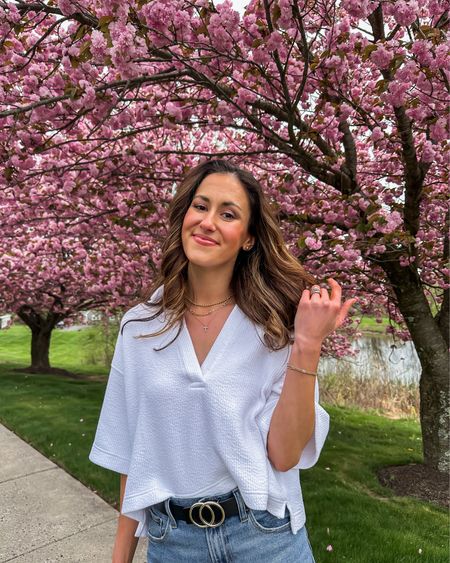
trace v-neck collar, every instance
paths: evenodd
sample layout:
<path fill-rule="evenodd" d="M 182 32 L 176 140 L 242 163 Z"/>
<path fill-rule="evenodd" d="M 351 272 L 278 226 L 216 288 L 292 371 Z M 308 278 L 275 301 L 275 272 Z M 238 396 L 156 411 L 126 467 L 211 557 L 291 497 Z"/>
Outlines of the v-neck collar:
<path fill-rule="evenodd" d="M 199 363 L 189 331 L 184 318 L 182 320 L 182 330 L 177 340 L 179 344 L 179 349 L 185 365 L 188 370 L 191 377 L 195 375 L 203 381 L 208 372 L 224 353 L 232 336 L 237 333 L 237 329 L 244 317 L 243 313 L 236 303 L 225 321 L 220 331 L 201 365 Z"/>

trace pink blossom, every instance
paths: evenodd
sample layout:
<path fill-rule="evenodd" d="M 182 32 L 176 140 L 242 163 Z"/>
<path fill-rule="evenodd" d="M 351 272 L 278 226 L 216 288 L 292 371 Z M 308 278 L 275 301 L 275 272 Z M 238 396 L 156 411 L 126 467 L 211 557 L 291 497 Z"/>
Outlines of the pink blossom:
<path fill-rule="evenodd" d="M 208 27 L 209 36 L 213 45 L 222 52 L 223 52 L 231 48 L 236 35 L 239 29 L 239 23 L 240 17 L 238 12 L 234 10 L 231 0 L 226 0 L 222 3 L 216 5 L 217 13 L 212 14 Z"/>
<path fill-rule="evenodd" d="M 369 11 L 369 6 L 370 2 L 367 0 L 360 0 L 362 1 L 354 0 L 343 0 L 342 3 L 343 8 L 352 16 L 356 18 L 363 18 L 368 15 Z"/>
<path fill-rule="evenodd" d="M 426 40 L 416 40 L 413 44 L 411 48 L 411 52 L 416 55 L 417 59 L 422 66 L 426 66 L 430 64 L 433 60 L 431 48 L 432 48 L 431 42 Z"/>
<path fill-rule="evenodd" d="M 446 42 L 437 46 L 435 50 L 435 59 L 432 63 L 432 67 L 437 68 L 441 68 L 450 71 L 450 48 L 448 42 Z"/>
<path fill-rule="evenodd" d="M 405 83 L 391 82 L 389 85 L 389 91 L 385 95 L 386 101 L 390 102 L 394 107 L 398 107 L 403 105 L 405 101 L 405 94 L 411 84 Z"/>
<path fill-rule="evenodd" d="M 65 193 L 71 193 L 73 189 L 75 186 L 75 182 L 72 180 L 71 179 L 67 179 L 63 184 L 63 189 Z"/>
<path fill-rule="evenodd" d="M 361 210 L 365 211 L 370 204 L 370 200 L 369 202 L 368 200 L 363 198 L 359 198 L 357 204 L 358 202 L 358 206 Z"/>
<path fill-rule="evenodd" d="M 331 55 L 333 56 L 327 58 L 323 63 L 326 68 L 335 68 L 339 66 L 342 62 L 342 59 L 337 55 Z"/>
<path fill-rule="evenodd" d="M 279 49 L 283 42 L 283 38 L 281 34 L 277 31 L 275 29 L 270 35 L 266 43 L 266 46 L 269 52 L 273 52 L 274 50 Z"/>
<path fill-rule="evenodd" d="M 445 141 L 448 137 L 448 121 L 444 117 L 440 117 L 435 123 L 430 126 L 430 136 L 436 141 Z"/>
<path fill-rule="evenodd" d="M 91 34 L 91 50 L 92 54 L 96 57 L 104 57 L 107 47 L 107 43 L 105 37 L 101 31 L 97 30 L 93 30 Z"/>
<path fill-rule="evenodd" d="M 340 121 L 344 121 L 348 119 L 348 118 L 354 111 L 352 107 L 345 103 L 340 104 L 340 110 L 339 119 Z"/>
<path fill-rule="evenodd" d="M 308 248 L 312 250 L 319 250 L 322 246 L 322 242 L 311 237 L 306 237 L 305 239 L 305 243 Z"/>
<path fill-rule="evenodd" d="M 374 221 L 374 226 L 376 226 L 379 231 L 385 233 L 389 233 L 397 229 L 403 223 L 403 219 L 398 211 L 393 211 L 389 213 L 383 211 L 384 215 L 381 215 L 380 218 Z"/>
<path fill-rule="evenodd" d="M 388 50 L 386 48 L 383 44 L 379 44 L 376 50 L 372 52 L 370 56 L 370 60 L 379 68 L 384 69 L 388 68 L 391 61 L 394 55 Z"/>
<path fill-rule="evenodd" d="M 253 92 L 243 88 L 241 88 L 238 92 L 238 94 L 236 98 L 236 103 L 241 107 L 245 107 L 247 103 L 249 103 L 253 102 L 256 98 L 256 94 Z"/>
<path fill-rule="evenodd" d="M 375 142 L 383 138 L 384 136 L 384 135 L 380 127 L 375 127 L 372 132 L 371 138 L 373 142 Z"/>
<path fill-rule="evenodd" d="M 18 53 L 13 53 L 11 56 L 11 63 L 15 64 L 16 65 L 21 65 L 27 63 L 28 61 L 27 59 Z"/>
<path fill-rule="evenodd" d="M 407 2 L 403 0 L 396 0 L 393 4 L 393 15 L 396 21 L 399 25 L 408 26 L 416 19 L 418 10 L 418 3 L 414 0 L 410 0 Z"/>
<path fill-rule="evenodd" d="M 290 0 L 279 0 L 278 4 L 280 8 L 281 13 L 280 17 L 278 21 L 279 25 L 285 29 L 289 29 L 291 27 L 292 17 L 292 5 Z"/>
<path fill-rule="evenodd" d="M 336 30 L 338 34 L 344 33 L 348 33 L 350 30 L 350 18 L 347 16 L 345 16 L 337 23 Z"/>
<path fill-rule="evenodd" d="M 16 5 L 12 3 L 8 3 L 8 10 L 7 12 L 2 10 L 1 12 L 3 12 L 1 15 L 7 19 L 9 21 L 13 23 L 17 23 L 21 20 L 21 15 Z"/>
<path fill-rule="evenodd" d="M 260 64 L 261 65 L 265 65 L 269 63 L 270 59 L 270 57 L 268 53 L 265 49 L 259 48 L 257 48 L 252 51 L 252 60 L 256 63 Z"/>
<path fill-rule="evenodd" d="M 77 10 L 76 3 L 71 0 L 58 0 L 58 6 L 64 16 L 69 16 L 77 12 Z"/>
<path fill-rule="evenodd" d="M 416 259 L 416 257 L 414 256 L 401 256 L 399 259 L 399 263 L 401 267 L 406 267 L 413 263 Z"/>
<path fill-rule="evenodd" d="M 170 115 L 175 118 L 176 121 L 181 121 L 182 119 L 182 112 L 179 106 L 174 103 L 170 102 L 169 101 L 166 105 L 166 109 L 169 115 Z"/>
<path fill-rule="evenodd" d="M 338 217 L 338 214 L 332 211 L 328 211 L 328 212 L 324 214 L 324 221 L 327 223 L 334 223 Z"/>
<path fill-rule="evenodd" d="M 353 98 L 357 98 L 361 95 L 362 91 L 362 89 L 358 86 L 353 86 L 351 90 L 351 94 Z"/>
<path fill-rule="evenodd" d="M 435 157 L 435 150 L 431 141 L 428 140 L 424 142 L 422 149 L 422 153 L 421 160 L 428 163 L 433 162 L 433 161 Z"/>

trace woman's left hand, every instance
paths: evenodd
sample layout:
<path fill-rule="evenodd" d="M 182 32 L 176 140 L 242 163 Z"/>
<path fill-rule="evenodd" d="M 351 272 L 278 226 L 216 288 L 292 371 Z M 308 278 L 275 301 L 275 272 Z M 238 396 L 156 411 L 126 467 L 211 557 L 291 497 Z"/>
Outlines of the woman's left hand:
<path fill-rule="evenodd" d="M 304 344 L 321 344 L 326 337 L 343 324 L 350 308 L 359 298 L 353 298 L 349 299 L 341 306 L 341 296 L 342 292 L 341 287 L 337 281 L 332 278 L 327 278 L 331 287 L 331 298 L 326 288 L 321 288 L 321 294 L 315 293 L 311 294 L 309 289 L 305 289 L 302 294 L 297 310 L 294 323 L 295 329 L 295 341 Z M 311 289 L 320 285 L 313 285 Z"/>

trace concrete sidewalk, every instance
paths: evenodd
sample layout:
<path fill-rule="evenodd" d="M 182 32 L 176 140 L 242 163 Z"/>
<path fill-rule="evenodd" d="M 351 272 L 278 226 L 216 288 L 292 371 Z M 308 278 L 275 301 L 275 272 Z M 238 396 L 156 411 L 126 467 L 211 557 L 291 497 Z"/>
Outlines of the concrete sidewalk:
<path fill-rule="evenodd" d="M 0 424 L 0 562 L 37 563 L 69 562 L 110 563 L 119 513 L 102 499 L 5 427 Z M 147 539 L 140 538 L 133 562 L 146 563 Z"/>

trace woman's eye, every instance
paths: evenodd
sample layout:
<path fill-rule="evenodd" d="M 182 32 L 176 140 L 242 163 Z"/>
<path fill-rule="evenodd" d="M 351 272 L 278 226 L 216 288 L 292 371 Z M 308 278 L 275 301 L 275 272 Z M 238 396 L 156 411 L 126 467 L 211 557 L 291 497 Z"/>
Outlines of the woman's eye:
<path fill-rule="evenodd" d="M 235 219 L 235 215 L 233 213 L 229 212 L 223 212 L 222 216 L 223 215 L 227 220 Z M 206 210 L 206 206 L 202 205 L 204 204 L 194 203 L 193 206 L 194 208 L 199 210 L 202 211 Z"/>

